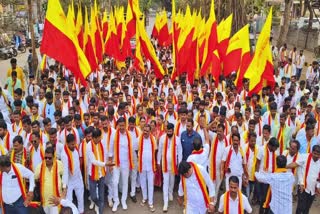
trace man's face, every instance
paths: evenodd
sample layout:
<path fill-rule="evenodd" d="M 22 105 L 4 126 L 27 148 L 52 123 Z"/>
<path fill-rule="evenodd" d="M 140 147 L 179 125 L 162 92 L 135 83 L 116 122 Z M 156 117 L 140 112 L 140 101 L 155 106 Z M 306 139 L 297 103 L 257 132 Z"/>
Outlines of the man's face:
<path fill-rule="evenodd" d="M 240 140 L 237 136 L 233 136 L 232 139 L 232 145 L 235 150 L 237 150 L 239 148 Z"/>
<path fill-rule="evenodd" d="M 34 147 L 37 148 L 38 148 L 39 144 L 39 140 L 40 141 L 38 137 L 33 134 L 32 134 L 31 138 L 31 142 Z"/>
<path fill-rule="evenodd" d="M 254 132 L 255 130 L 255 125 L 253 124 L 249 124 L 249 127 L 248 125 L 249 132 Z"/>
<path fill-rule="evenodd" d="M 229 187 L 230 193 L 235 194 L 237 194 L 239 190 L 239 184 L 235 183 L 231 181 L 230 183 L 229 181 Z"/>
<path fill-rule="evenodd" d="M 312 157 L 314 161 L 316 161 L 320 159 L 320 153 L 316 151 L 312 151 Z"/>
<path fill-rule="evenodd" d="M 5 129 L 1 128 L 0 129 L 0 136 L 3 137 L 4 137 L 5 133 Z"/>
<path fill-rule="evenodd" d="M 186 128 L 188 132 L 192 132 L 193 130 L 193 126 L 191 122 L 187 122 L 186 127 Z"/>
<path fill-rule="evenodd" d="M 55 143 L 57 140 L 57 134 L 51 134 L 53 135 L 49 135 L 49 138 L 50 142 Z"/>
<path fill-rule="evenodd" d="M 265 139 L 269 139 L 270 135 L 270 132 L 267 130 L 263 130 L 263 136 Z"/>
<path fill-rule="evenodd" d="M 66 124 L 65 123 L 65 127 L 69 132 L 72 128 L 72 122 L 71 121 L 69 122 Z"/>
<path fill-rule="evenodd" d="M 36 107 L 32 107 L 31 110 L 31 111 L 33 115 L 37 115 L 38 113 L 38 109 Z"/>
<path fill-rule="evenodd" d="M 296 143 L 290 143 L 289 152 L 291 156 L 295 155 L 298 151 L 298 148 Z"/>
<path fill-rule="evenodd" d="M 74 151 L 76 147 L 76 142 L 74 141 L 67 143 L 68 148 L 72 151 Z"/>
<path fill-rule="evenodd" d="M 89 116 L 85 116 L 84 118 L 84 122 L 87 124 L 91 123 L 90 122 L 90 117 Z"/>
<path fill-rule="evenodd" d="M 174 112 L 174 108 L 172 104 L 169 104 L 168 106 L 168 110 L 169 114 L 172 114 Z"/>
<path fill-rule="evenodd" d="M 145 126 L 143 130 L 144 137 L 147 138 L 149 137 L 150 133 L 151 129 L 150 131 L 150 127 L 146 126 Z"/>
<path fill-rule="evenodd" d="M 13 148 L 15 152 L 19 152 L 23 150 L 23 144 L 18 143 L 20 142 L 15 141 L 13 144 Z"/>
<path fill-rule="evenodd" d="M 13 114 L 13 119 L 15 122 L 19 122 L 20 120 L 20 115 L 18 114 Z"/>
<path fill-rule="evenodd" d="M 107 130 L 109 126 L 109 124 L 108 120 L 105 120 L 101 122 L 102 128 L 105 130 Z"/>
<path fill-rule="evenodd" d="M 256 143 L 256 137 L 251 136 L 249 140 L 249 145 L 252 149 L 255 145 Z M 234 141 L 233 140 L 233 142 L 234 142 Z"/>
<path fill-rule="evenodd" d="M 46 163 L 47 166 L 51 166 L 53 163 L 53 155 L 50 153 L 45 153 L 45 158 L 44 156 Z"/>
<path fill-rule="evenodd" d="M 126 129 L 126 123 L 124 122 L 120 122 L 118 125 L 119 131 L 122 133 L 124 133 Z"/>
<path fill-rule="evenodd" d="M 224 136 L 224 131 L 222 127 L 218 127 L 217 130 L 217 135 L 220 139 L 221 138 Z"/>
<path fill-rule="evenodd" d="M 296 110 L 295 109 L 291 109 L 290 112 L 290 116 L 291 120 L 295 120 L 296 116 Z"/>

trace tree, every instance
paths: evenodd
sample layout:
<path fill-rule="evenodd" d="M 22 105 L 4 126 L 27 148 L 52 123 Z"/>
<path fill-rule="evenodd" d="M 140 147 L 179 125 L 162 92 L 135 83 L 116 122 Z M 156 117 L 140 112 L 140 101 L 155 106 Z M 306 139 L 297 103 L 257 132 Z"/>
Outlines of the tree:
<path fill-rule="evenodd" d="M 32 11 L 32 0 L 29 0 L 27 1 L 28 5 L 28 19 L 29 27 L 31 34 L 32 52 L 32 71 L 37 73 L 36 74 L 37 78 L 40 78 L 40 75 L 38 73 L 38 59 L 36 51 L 35 42 L 34 24 L 35 22 Z"/>
<path fill-rule="evenodd" d="M 291 10 L 293 2 L 293 0 L 285 0 L 285 8 L 284 10 L 282 20 L 283 18 L 283 22 L 280 29 L 279 36 L 277 43 L 277 46 L 280 47 L 286 41 L 289 28 L 290 20 Z"/>

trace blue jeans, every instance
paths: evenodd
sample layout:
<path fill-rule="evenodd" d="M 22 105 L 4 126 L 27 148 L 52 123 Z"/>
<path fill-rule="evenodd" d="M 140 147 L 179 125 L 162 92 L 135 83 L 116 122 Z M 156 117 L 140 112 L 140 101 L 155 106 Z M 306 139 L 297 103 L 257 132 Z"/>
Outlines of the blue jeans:
<path fill-rule="evenodd" d="M 29 212 L 28 213 L 28 208 L 23 205 L 24 201 L 22 197 L 22 195 L 17 201 L 11 204 L 5 204 L 5 203 L 3 204 L 4 206 L 5 213 L 12 214 L 10 213 L 15 214 L 28 214 Z"/>
<path fill-rule="evenodd" d="M 90 195 L 91 199 L 99 208 L 99 213 L 103 213 L 104 207 L 104 198 L 105 184 L 104 186 L 105 177 L 101 177 L 99 180 L 95 181 L 90 178 L 89 179 L 89 183 Z M 97 187 L 98 189 L 98 196 L 97 193 Z"/>
<path fill-rule="evenodd" d="M 299 80 L 301 76 L 302 70 L 302 68 L 297 68 L 296 71 L 297 80 Z"/>

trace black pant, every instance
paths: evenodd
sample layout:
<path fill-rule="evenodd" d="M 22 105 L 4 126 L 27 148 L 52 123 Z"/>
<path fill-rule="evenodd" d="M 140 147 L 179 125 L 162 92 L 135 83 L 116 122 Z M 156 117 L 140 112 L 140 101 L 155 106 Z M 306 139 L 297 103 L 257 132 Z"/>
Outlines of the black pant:
<path fill-rule="evenodd" d="M 260 203 L 259 214 L 268 214 L 270 209 L 271 208 L 263 208 L 263 204 L 265 203 L 268 190 L 269 186 L 269 184 L 259 183 L 259 189 L 260 197 L 259 199 Z"/>
<path fill-rule="evenodd" d="M 312 195 L 304 191 L 304 192 L 301 193 L 298 189 L 298 202 L 296 212 L 296 214 L 308 214 L 314 200 L 315 196 L 316 195 Z"/>

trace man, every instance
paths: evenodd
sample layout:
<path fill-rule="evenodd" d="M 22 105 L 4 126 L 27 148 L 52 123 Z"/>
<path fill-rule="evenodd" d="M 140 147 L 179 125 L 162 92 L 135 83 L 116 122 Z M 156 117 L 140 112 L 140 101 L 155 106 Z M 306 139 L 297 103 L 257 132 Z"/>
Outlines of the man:
<path fill-rule="evenodd" d="M 11 124 L 10 115 L 11 110 L 12 112 L 11 105 L 13 103 L 13 99 L 11 95 L 9 94 L 7 90 L 3 89 L 0 86 L 0 112 L 2 113 L 3 117 L 4 120 L 9 124 Z"/>
<path fill-rule="evenodd" d="M 188 156 L 187 162 L 192 162 L 202 166 L 202 167 L 206 169 L 208 164 L 208 160 L 210 149 L 209 141 L 210 143 L 209 135 L 207 129 L 208 128 L 204 128 L 205 142 L 204 146 L 200 138 L 195 138 L 193 142 L 193 147 L 194 149 L 189 157 Z"/>
<path fill-rule="evenodd" d="M 34 179 L 39 180 L 40 186 L 40 192 L 42 205 L 46 214 L 58 213 L 58 206 L 52 206 L 49 201 L 51 196 L 59 197 L 62 192 L 62 177 L 64 173 L 63 166 L 61 161 L 55 159 L 54 150 L 52 147 L 48 147 L 45 151 L 44 156 L 44 160 L 39 164 L 35 170 Z"/>
<path fill-rule="evenodd" d="M 179 172 L 181 179 L 179 186 L 178 195 L 178 201 L 180 205 L 185 204 L 185 214 L 201 214 L 206 213 L 206 211 L 210 212 L 214 212 L 215 193 L 215 189 L 213 184 L 208 173 L 207 173 L 205 169 L 198 165 L 191 162 L 182 161 L 179 165 Z"/>
<path fill-rule="evenodd" d="M 64 117 L 68 115 L 69 115 L 69 110 L 72 105 L 72 103 L 70 99 L 69 92 L 67 91 L 63 91 L 63 98 L 61 106 L 62 116 Z"/>
<path fill-rule="evenodd" d="M 223 194 L 220 198 L 219 206 L 218 210 L 220 214 L 225 213 L 235 214 L 237 213 L 239 214 L 244 212 L 245 211 L 248 213 L 252 213 L 252 209 L 250 205 L 247 197 L 241 193 L 239 186 L 239 178 L 236 176 L 231 176 L 228 181 L 229 183 L 229 188 L 230 190 Z M 228 202 L 227 203 L 227 204 L 224 203 Z"/>
<path fill-rule="evenodd" d="M 239 179 L 240 188 L 242 185 L 242 176 L 245 182 L 247 182 L 248 176 L 248 172 L 246 160 L 244 156 L 244 154 L 241 147 L 240 146 L 240 135 L 239 133 L 236 133 L 232 134 L 232 144 L 225 148 L 222 159 L 221 164 L 221 172 L 220 176 L 222 181 L 225 175 L 226 177 L 226 190 L 229 190 L 228 181 L 230 176 L 237 176 Z"/>
<path fill-rule="evenodd" d="M 63 118 L 63 120 L 65 125 L 65 129 L 64 130 L 60 132 L 60 143 L 61 141 L 64 145 L 66 142 L 66 138 L 68 134 L 73 134 L 75 136 L 75 140 L 78 146 L 79 144 L 80 146 L 80 139 L 79 134 L 76 128 L 72 126 L 72 118 L 70 115 Z"/>
<path fill-rule="evenodd" d="M 73 192 L 74 190 L 77 200 L 77 202 L 79 213 L 83 213 L 84 211 L 84 199 L 83 201 L 84 188 L 81 170 L 80 165 L 80 158 L 79 153 L 75 139 L 75 137 L 73 134 L 69 134 L 66 139 L 66 143 L 62 152 L 61 156 L 61 160 L 64 165 L 63 186 L 63 190 L 67 189 L 66 194 L 67 192 L 67 199 L 72 202 L 73 196 Z"/>
<path fill-rule="evenodd" d="M 315 132 L 314 125 L 312 124 L 307 124 L 305 128 L 305 133 L 300 135 L 297 135 L 296 139 L 299 141 L 301 146 L 299 152 L 302 154 L 310 153 L 311 152 L 314 145 L 318 144 L 318 140 L 316 135 L 315 137 Z M 319 124 L 319 121 L 318 122 Z"/>
<path fill-rule="evenodd" d="M 270 205 L 270 214 L 277 213 L 292 213 L 292 188 L 294 181 L 294 177 L 291 171 L 288 173 L 286 168 L 287 160 L 284 155 L 280 155 L 276 158 L 277 168 L 274 173 L 258 172 L 255 173 L 256 178 L 259 182 L 269 184 L 272 195 Z"/>
<path fill-rule="evenodd" d="M 297 161 L 300 156 L 301 156 L 299 152 L 300 148 L 300 144 L 299 141 L 295 140 L 291 140 L 288 150 L 286 151 L 284 155 L 286 156 L 287 160 L 287 165 L 291 164 L 292 163 Z M 297 183 L 298 179 L 297 173 L 298 169 L 294 168 L 296 169 L 292 169 L 291 171 L 293 174 L 295 178 L 295 182 L 294 187 Z"/>
<path fill-rule="evenodd" d="M 259 152 L 257 157 L 256 168 L 255 167 L 256 172 L 267 172 L 271 173 L 275 172 L 276 166 L 275 159 L 276 161 L 276 152 L 279 147 L 279 143 L 276 138 L 272 137 L 266 145 L 262 147 L 260 147 Z M 268 213 L 269 211 L 269 204 L 267 203 L 270 198 L 267 197 L 267 193 L 269 188 L 269 184 L 261 183 L 259 183 L 259 196 L 260 206 L 259 213 Z"/>
<path fill-rule="evenodd" d="M 110 155 L 111 151 L 112 153 L 111 147 L 110 147 L 113 142 L 114 138 L 115 129 L 110 126 L 107 116 L 104 115 L 100 117 L 100 118 L 102 129 L 102 140 L 105 151 Z M 108 169 L 110 168 L 107 168 L 105 179 L 105 184 L 107 185 L 108 189 L 108 205 L 109 207 L 113 207 L 113 200 L 112 202 L 113 194 L 113 173 L 111 170 L 109 173 Z"/>
<path fill-rule="evenodd" d="M 275 125 L 272 129 L 273 134 L 271 135 L 277 139 L 280 145 L 279 148 L 279 154 L 282 155 L 284 151 L 288 148 L 290 140 L 292 133 L 291 129 L 286 123 L 287 116 L 286 113 L 281 113 L 280 116 L 280 120 L 279 125 Z"/>
<path fill-rule="evenodd" d="M 45 104 L 44 102 L 43 111 L 40 113 L 42 113 L 42 117 L 45 118 L 50 118 L 51 121 L 55 121 L 54 114 L 56 110 L 56 108 L 53 102 L 53 96 L 52 92 L 47 92 L 45 96 L 46 100 Z"/>
<path fill-rule="evenodd" d="M 301 76 L 302 70 L 305 63 L 305 57 L 303 53 L 303 50 L 300 50 L 300 52 L 298 56 L 296 58 L 296 72 L 297 80 L 299 80 Z"/>
<path fill-rule="evenodd" d="M 192 153 L 193 149 L 193 140 L 196 138 L 201 138 L 199 134 L 195 131 L 193 130 L 194 124 L 194 122 L 191 118 L 187 119 L 187 126 L 186 131 L 182 132 L 181 137 L 182 152 L 183 156 L 182 155 L 182 160 L 187 160 L 188 156 Z"/>
<path fill-rule="evenodd" d="M 145 124 L 143 131 L 143 134 L 139 137 L 138 150 L 138 169 L 140 178 L 143 200 L 142 198 L 141 206 L 145 206 L 148 199 L 149 209 L 151 212 L 155 212 L 155 209 L 153 205 L 154 182 L 154 174 L 156 171 L 156 154 L 157 146 L 155 138 L 151 134 L 151 127 L 149 124 Z"/>
<path fill-rule="evenodd" d="M 29 149 L 30 154 L 30 158 L 29 169 L 34 172 L 37 167 L 44 159 L 44 154 L 45 148 L 41 142 L 40 141 L 40 136 L 39 132 L 33 132 L 31 135 L 31 145 Z"/>
<path fill-rule="evenodd" d="M 213 138 L 209 157 L 209 173 L 211 178 L 214 183 L 216 191 L 217 190 L 219 190 L 221 182 L 222 182 L 220 173 L 221 171 L 221 163 L 225 148 L 228 146 L 228 142 L 226 136 L 224 135 L 225 131 L 225 127 L 222 123 L 217 126 L 217 133 L 216 137 Z"/>
<path fill-rule="evenodd" d="M 301 155 L 297 161 L 292 163 L 287 166 L 289 169 L 297 167 L 302 167 L 302 169 L 298 171 L 298 184 L 299 188 L 298 193 L 298 202 L 296 212 L 296 214 L 300 214 L 309 213 L 309 211 L 315 198 L 315 193 L 320 194 L 320 184 L 319 180 L 320 168 L 320 145 L 316 145 L 312 147 L 312 153 L 306 154 Z"/>
<path fill-rule="evenodd" d="M 182 149 L 180 139 L 174 133 L 174 126 L 171 122 L 167 124 L 166 135 L 161 135 L 159 142 L 159 149 L 157 155 L 157 165 L 160 169 L 160 162 L 162 166 L 163 180 L 163 200 L 164 202 L 163 211 L 166 212 L 168 211 L 168 204 L 169 200 L 173 202 L 173 192 L 175 176 L 178 174 L 177 165 L 181 162 L 182 158 Z"/>
<path fill-rule="evenodd" d="M 117 129 L 111 137 L 112 140 L 110 145 L 109 158 L 110 163 L 113 159 L 115 166 L 112 171 L 113 175 L 112 179 L 113 181 L 113 187 L 112 185 L 114 203 L 112 209 L 113 212 L 116 212 L 118 207 L 120 203 L 118 193 L 118 188 L 121 177 L 122 195 L 121 200 L 122 208 L 127 211 L 127 206 L 126 202 L 128 193 L 128 189 L 129 173 L 134 167 L 134 160 L 135 150 L 133 140 L 137 138 L 132 137 L 128 130 L 126 130 L 126 121 L 124 117 L 120 117 L 117 121 Z"/>
<path fill-rule="evenodd" d="M 21 82 L 18 78 L 17 80 L 17 73 L 18 72 L 14 71 L 11 73 L 11 77 L 8 77 L 6 82 L 5 89 L 7 89 L 10 95 L 11 94 L 13 96 L 14 89 L 15 91 L 17 88 L 21 88 Z"/>
<path fill-rule="evenodd" d="M 12 74 L 13 70 L 14 71 L 17 73 L 17 77 L 21 82 L 21 89 L 24 90 L 25 90 L 25 84 L 26 82 L 23 70 L 21 67 L 17 66 L 17 60 L 16 58 L 12 58 L 10 61 L 11 67 L 12 68 L 8 69 L 7 74 L 7 78 L 9 78 Z"/>
<path fill-rule="evenodd" d="M 33 198 L 33 192 L 35 185 L 34 179 L 34 175 L 31 171 L 20 164 L 12 163 L 9 156 L 0 156 L 0 171 L 1 195 L 3 206 L 5 213 L 10 213 L 29 214 L 27 206 L 29 205 Z M 27 193 L 22 179 L 29 179 L 29 186 Z"/>
<path fill-rule="evenodd" d="M 188 112 L 186 108 L 179 108 L 178 111 L 178 115 L 179 119 L 176 124 L 175 127 L 175 132 L 174 132 L 176 136 L 181 137 L 182 132 L 186 130 L 187 118 L 187 114 Z"/>
<path fill-rule="evenodd" d="M 167 106 L 167 111 L 164 116 L 166 121 L 167 121 L 173 124 L 177 124 L 176 123 L 178 119 L 178 115 L 177 112 L 174 111 L 174 104 L 172 103 L 168 103 Z"/>
<path fill-rule="evenodd" d="M 246 186 L 245 191 L 247 197 L 249 198 L 254 189 L 253 198 L 255 201 L 257 196 L 257 191 L 256 189 L 257 187 L 254 174 L 256 170 L 255 170 L 259 148 L 257 144 L 256 145 L 257 134 L 254 132 L 249 132 L 248 135 L 248 143 L 242 146 L 243 150 L 245 156 L 248 169 L 248 184 L 243 186 Z"/>
<path fill-rule="evenodd" d="M 107 163 L 107 154 L 104 149 L 103 145 L 101 142 L 101 134 L 102 134 L 100 129 L 95 128 L 92 133 L 92 138 L 91 142 L 87 144 L 87 148 L 86 151 L 88 160 L 89 187 L 91 200 L 93 200 L 96 206 L 95 209 L 96 213 L 101 214 L 103 213 L 104 205 L 104 192 L 105 186 L 104 184 L 106 172 L 105 166 L 110 166 L 113 164 Z"/>
<path fill-rule="evenodd" d="M 58 140 L 57 133 L 57 129 L 55 128 L 50 128 L 49 133 L 48 131 L 49 137 L 49 144 L 50 142 L 53 146 L 54 145 L 56 157 L 60 160 L 61 158 L 61 154 L 64 148 L 64 145 Z"/>
<path fill-rule="evenodd" d="M 23 141 L 22 137 L 18 135 L 19 136 L 14 137 L 13 142 L 13 147 L 9 152 L 10 158 L 13 163 L 17 163 L 22 165 L 28 168 L 29 166 L 29 153 L 25 147 L 24 149 Z"/>
<path fill-rule="evenodd" d="M 5 121 L 4 120 L 0 120 L 0 145 L 8 151 L 12 148 L 12 141 L 14 136 L 7 130 L 7 125 Z"/>

